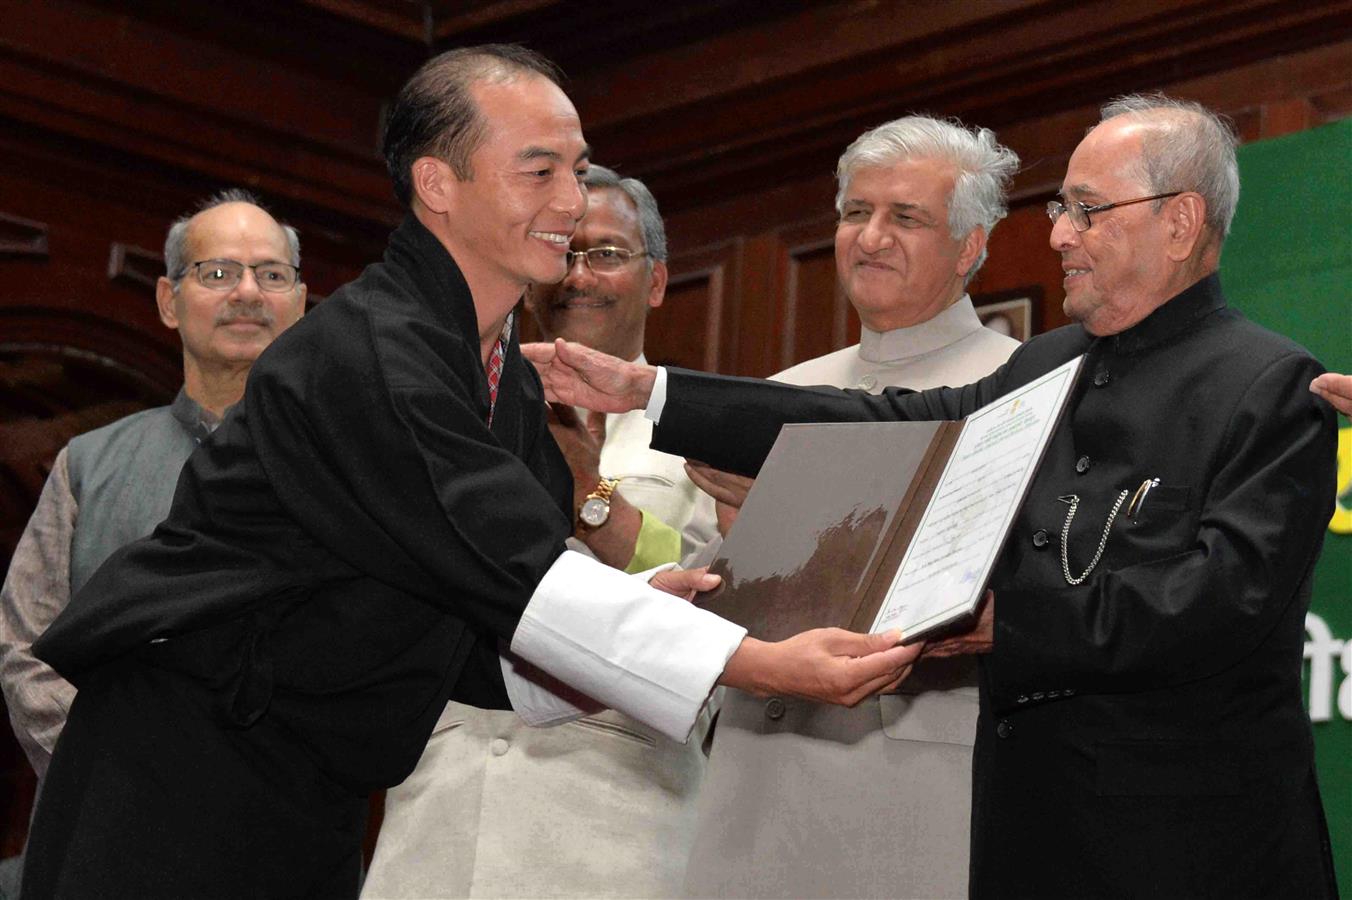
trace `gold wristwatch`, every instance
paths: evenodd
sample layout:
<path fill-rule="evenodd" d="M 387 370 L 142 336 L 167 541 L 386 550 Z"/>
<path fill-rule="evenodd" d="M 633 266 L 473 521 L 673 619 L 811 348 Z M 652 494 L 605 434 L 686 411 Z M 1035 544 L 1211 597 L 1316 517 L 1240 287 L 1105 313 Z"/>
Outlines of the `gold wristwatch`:
<path fill-rule="evenodd" d="M 602 477 L 595 488 L 585 498 L 579 510 L 578 518 L 583 525 L 590 528 L 598 528 L 605 524 L 610 514 L 611 505 L 610 500 L 619 480 Z"/>

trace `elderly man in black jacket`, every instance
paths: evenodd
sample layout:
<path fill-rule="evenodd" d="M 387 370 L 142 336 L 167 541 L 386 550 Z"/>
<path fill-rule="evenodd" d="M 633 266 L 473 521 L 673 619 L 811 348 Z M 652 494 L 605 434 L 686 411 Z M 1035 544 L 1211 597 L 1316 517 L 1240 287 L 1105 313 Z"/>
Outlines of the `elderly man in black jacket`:
<path fill-rule="evenodd" d="M 997 373 L 963 388 L 872 396 L 624 366 L 571 345 L 559 346 L 545 385 L 566 402 L 611 409 L 645 404 L 658 422 L 653 446 L 753 475 L 784 422 L 874 419 L 955 419 L 1081 354 L 1082 374 L 990 583 L 995 593 L 972 633 L 930 648 L 938 652 L 982 651 L 981 705 L 975 757 L 971 894 L 977 897 L 1336 897 L 1327 832 L 1315 779 L 1311 726 L 1301 704 L 1300 672 L 1311 572 L 1334 501 L 1335 439 L 1333 411 L 1306 388 L 1322 369 L 1301 347 L 1250 323 L 1226 305 L 1216 270 L 1239 190 L 1233 135 L 1219 119 L 1199 106 L 1158 97 L 1129 97 L 1112 103 L 1071 157 L 1059 199 L 1049 204 L 1052 246 L 1063 258 L 1067 313 L 1078 323 L 1029 340 Z"/>

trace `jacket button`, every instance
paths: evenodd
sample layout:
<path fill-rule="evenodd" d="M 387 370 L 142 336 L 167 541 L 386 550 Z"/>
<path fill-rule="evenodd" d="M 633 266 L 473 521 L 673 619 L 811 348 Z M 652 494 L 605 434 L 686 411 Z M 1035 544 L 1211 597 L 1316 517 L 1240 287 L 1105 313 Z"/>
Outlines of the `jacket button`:
<path fill-rule="evenodd" d="M 767 717 L 772 720 L 778 720 L 782 718 L 785 712 L 785 705 L 782 699 L 775 697 L 771 697 L 767 702 L 765 706 L 765 713 Z"/>
<path fill-rule="evenodd" d="M 1105 368 L 1101 368 L 1094 374 L 1093 382 L 1096 387 L 1102 387 L 1108 384 L 1110 377 L 1109 371 Z"/>
<path fill-rule="evenodd" d="M 1083 474 L 1089 470 L 1091 464 L 1090 459 L 1087 455 L 1080 457 L 1075 464 L 1076 473 Z"/>
<path fill-rule="evenodd" d="M 1040 529 L 1033 534 L 1032 539 L 1033 546 L 1038 549 L 1043 549 L 1049 542 L 1049 537 L 1046 529 Z"/>
<path fill-rule="evenodd" d="M 1001 738 L 1009 738 L 1012 734 L 1013 730 L 1012 725 L 1008 720 L 1001 720 L 996 727 L 997 735 Z"/>
<path fill-rule="evenodd" d="M 503 756 L 509 751 L 509 744 L 507 740 L 499 738 L 493 740 L 490 745 L 490 752 L 495 756 Z"/>
<path fill-rule="evenodd" d="M 1019 695 L 1015 701 L 1020 704 L 1024 704 L 1029 701 L 1029 697 L 1026 695 Z"/>

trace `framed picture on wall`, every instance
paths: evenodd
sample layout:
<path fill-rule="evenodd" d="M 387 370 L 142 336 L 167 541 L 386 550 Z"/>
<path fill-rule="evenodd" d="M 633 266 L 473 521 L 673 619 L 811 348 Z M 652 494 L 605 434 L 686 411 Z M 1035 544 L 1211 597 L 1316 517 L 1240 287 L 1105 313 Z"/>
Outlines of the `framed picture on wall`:
<path fill-rule="evenodd" d="M 1041 323 L 1041 305 L 1043 290 L 1039 285 L 1015 290 L 974 296 L 973 301 L 979 318 L 985 326 L 1022 342 L 1039 332 Z"/>

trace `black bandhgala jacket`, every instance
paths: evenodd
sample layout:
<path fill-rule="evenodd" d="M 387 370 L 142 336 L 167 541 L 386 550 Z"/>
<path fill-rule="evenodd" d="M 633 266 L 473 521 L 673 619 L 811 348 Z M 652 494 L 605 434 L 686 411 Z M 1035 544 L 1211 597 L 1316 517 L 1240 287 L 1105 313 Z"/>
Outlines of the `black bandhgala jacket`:
<path fill-rule="evenodd" d="M 754 475 L 784 422 L 958 419 L 1080 354 L 1086 355 L 1079 379 L 991 579 L 996 598 L 994 650 L 982 659 L 981 703 L 974 763 L 972 894 L 977 897 L 1317 897 L 1333 895 L 1327 835 L 1313 777 L 1312 735 L 1300 683 L 1311 574 L 1334 503 L 1336 434 L 1333 410 L 1306 387 L 1322 369 L 1302 348 L 1245 320 L 1226 304 L 1214 274 L 1194 285 L 1121 334 L 1097 338 L 1075 325 L 1034 337 L 993 374 L 971 385 L 913 393 L 891 388 L 881 395 L 713 377 L 674 370 L 653 447 Z M 1137 517 L 1116 517 L 1100 564 L 1081 585 L 1069 585 L 1062 571 L 1060 536 L 1072 493 L 1082 498 L 1066 548 L 1074 577 L 1092 560 L 1116 496 L 1158 477 Z"/>
<path fill-rule="evenodd" d="M 571 530 L 571 476 L 547 429 L 541 384 L 511 336 L 491 431 L 487 424 L 489 396 L 470 291 L 454 261 L 435 237 L 410 215 L 391 237 L 386 255 L 277 339 L 253 366 L 243 400 L 185 466 L 168 519 L 151 536 L 122 549 L 101 568 L 36 645 L 36 653 L 77 686 L 101 665 L 134 652 L 150 665 L 183 671 L 217 692 L 225 727 L 247 728 L 264 715 L 281 721 L 329 775 L 358 793 L 398 783 L 412 770 L 448 698 L 493 709 L 508 706 L 496 655 L 499 639 L 510 639 L 535 586 L 560 553 Z"/>

